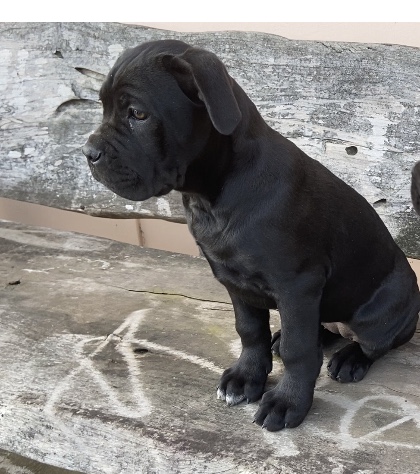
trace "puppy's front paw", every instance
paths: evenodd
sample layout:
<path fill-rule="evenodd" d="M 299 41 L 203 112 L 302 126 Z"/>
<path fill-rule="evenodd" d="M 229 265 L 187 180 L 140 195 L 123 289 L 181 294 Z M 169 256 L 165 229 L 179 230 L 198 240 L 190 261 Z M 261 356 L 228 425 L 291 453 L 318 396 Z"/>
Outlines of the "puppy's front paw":
<path fill-rule="evenodd" d="M 237 394 L 233 393 L 228 393 L 219 386 L 217 389 L 217 399 L 221 400 L 226 401 L 227 405 L 231 406 L 236 405 L 240 403 L 246 399 L 246 397 L 245 393 L 241 393 Z"/>
<path fill-rule="evenodd" d="M 263 395 L 259 408 L 254 418 L 254 422 L 270 431 L 277 431 L 286 428 L 292 428 L 296 427 L 303 421 L 311 406 L 313 395 L 307 393 L 305 397 L 299 396 L 295 392 L 284 391 L 276 387 Z"/>
<path fill-rule="evenodd" d="M 223 372 L 217 392 L 217 398 L 225 401 L 230 406 L 238 404 L 245 400 L 249 403 L 255 402 L 262 396 L 267 376 L 270 371 L 272 366 L 271 359 L 265 363 L 256 363 L 254 358 L 241 357 L 237 363 L 232 367 Z"/>

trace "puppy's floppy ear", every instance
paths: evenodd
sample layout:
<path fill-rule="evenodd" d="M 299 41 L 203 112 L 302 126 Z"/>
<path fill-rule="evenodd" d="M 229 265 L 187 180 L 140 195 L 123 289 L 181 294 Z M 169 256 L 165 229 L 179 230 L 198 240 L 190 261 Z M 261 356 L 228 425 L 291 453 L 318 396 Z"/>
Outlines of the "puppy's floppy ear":
<path fill-rule="evenodd" d="M 174 56 L 165 55 L 162 60 L 165 67 L 176 79 L 180 87 L 190 99 L 197 101 L 197 98 L 204 102 L 211 120 L 215 128 L 223 135 L 228 135 L 232 133 L 237 126 L 241 119 L 242 115 L 232 89 L 233 80 L 228 74 L 226 68 L 216 55 L 208 51 L 197 48 L 189 48 L 183 54 Z"/>

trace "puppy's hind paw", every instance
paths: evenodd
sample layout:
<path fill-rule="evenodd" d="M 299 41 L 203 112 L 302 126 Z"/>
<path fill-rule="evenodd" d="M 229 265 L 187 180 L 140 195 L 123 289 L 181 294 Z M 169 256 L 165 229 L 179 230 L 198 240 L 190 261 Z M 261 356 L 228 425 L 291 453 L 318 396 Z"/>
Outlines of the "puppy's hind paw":
<path fill-rule="evenodd" d="M 363 352 L 357 341 L 346 346 L 334 354 L 327 366 L 328 374 L 332 379 L 342 383 L 357 382 L 363 379 L 373 362 L 373 360 L 369 359 Z"/>

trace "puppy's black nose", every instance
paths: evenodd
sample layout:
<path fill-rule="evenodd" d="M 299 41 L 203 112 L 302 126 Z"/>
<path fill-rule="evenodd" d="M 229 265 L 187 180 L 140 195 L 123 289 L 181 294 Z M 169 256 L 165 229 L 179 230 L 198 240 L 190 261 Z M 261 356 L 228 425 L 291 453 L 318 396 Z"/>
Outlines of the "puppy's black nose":
<path fill-rule="evenodd" d="M 95 148 L 95 147 L 88 143 L 87 143 L 83 146 L 82 151 L 83 153 L 86 157 L 91 163 L 96 163 L 100 160 L 102 153 L 101 151 Z"/>

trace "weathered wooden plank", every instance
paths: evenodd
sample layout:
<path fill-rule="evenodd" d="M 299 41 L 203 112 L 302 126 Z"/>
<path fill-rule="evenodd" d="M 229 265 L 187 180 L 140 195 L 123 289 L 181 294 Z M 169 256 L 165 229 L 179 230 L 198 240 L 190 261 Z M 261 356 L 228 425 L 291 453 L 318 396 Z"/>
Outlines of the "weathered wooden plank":
<path fill-rule="evenodd" d="M 258 404 L 229 406 L 216 398 L 216 387 L 222 370 L 232 364 L 241 350 L 226 290 L 213 277 L 204 259 L 139 248 L 97 238 L 0 222 L 0 252 L 2 256 L 0 271 L 0 448 L 48 464 L 89 474 L 195 474 L 228 473 L 255 474 L 348 472 L 393 474 L 418 472 L 420 444 L 420 389 L 416 376 L 420 367 L 420 334 L 373 366 L 365 380 L 357 384 L 339 384 L 329 378 L 324 364 L 316 387 L 314 405 L 300 428 L 270 433 L 251 423 Z M 10 474 L 33 472 L 54 474 L 54 470 L 12 456 L 6 463 L 0 450 L 0 472 Z M 275 358 L 273 373 L 269 375 L 268 389 L 277 382 L 283 370 L 281 362 Z M 277 328 L 278 320 L 273 311 L 272 328 Z"/>
<path fill-rule="evenodd" d="M 178 194 L 134 204 L 118 198 L 91 178 L 79 148 L 101 119 L 101 107 L 97 100 L 102 77 L 123 49 L 151 39 L 176 38 L 213 50 L 226 64 L 232 76 L 242 85 L 270 124 L 361 192 L 376 209 L 398 242 L 408 255 L 420 257 L 420 221 L 413 211 L 410 199 L 410 170 L 418 158 L 420 150 L 419 131 L 420 49 L 405 46 L 344 43 L 328 43 L 288 40 L 277 36 L 251 32 L 179 33 L 128 25 L 104 23 L 46 23 L 40 24 L 9 23 L 0 25 L 0 82 L 3 92 L 0 98 L 0 155 L 0 192 L 2 196 L 97 215 L 120 217 L 160 217 L 183 223 L 184 217 Z"/>

